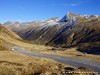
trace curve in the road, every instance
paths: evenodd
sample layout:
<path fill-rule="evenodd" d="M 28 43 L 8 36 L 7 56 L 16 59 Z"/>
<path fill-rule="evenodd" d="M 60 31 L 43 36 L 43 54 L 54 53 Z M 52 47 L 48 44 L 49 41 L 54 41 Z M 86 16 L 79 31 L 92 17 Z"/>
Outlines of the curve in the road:
<path fill-rule="evenodd" d="M 100 63 L 98 63 L 87 60 L 83 59 L 85 60 L 77 58 L 66 57 L 57 55 L 53 55 L 49 54 L 50 55 L 46 54 L 43 54 L 34 52 L 30 52 L 23 50 L 15 48 L 14 49 L 13 51 L 16 52 L 24 54 L 30 56 L 35 57 L 46 58 L 50 58 L 59 62 L 63 63 L 64 64 L 68 64 L 72 66 L 79 67 L 85 67 L 95 72 L 98 72 L 100 75 Z"/>

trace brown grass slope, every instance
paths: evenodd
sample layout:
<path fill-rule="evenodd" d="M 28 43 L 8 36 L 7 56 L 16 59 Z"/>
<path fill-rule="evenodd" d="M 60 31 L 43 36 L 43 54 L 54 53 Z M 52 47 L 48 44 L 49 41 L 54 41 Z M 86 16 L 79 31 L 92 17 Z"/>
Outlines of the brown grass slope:
<path fill-rule="evenodd" d="M 63 65 L 54 61 L 54 60 L 49 59 L 49 60 L 44 58 L 40 59 L 41 58 L 35 58 L 27 56 L 21 54 L 13 53 L 15 52 L 2 51 L 2 53 L 0 55 L 0 75 L 97 75 L 93 73 L 89 70 L 83 67 L 75 68 L 72 67 L 68 65 Z M 72 72 L 71 74 L 67 72 Z"/>
<path fill-rule="evenodd" d="M 10 40 L 11 42 L 11 40 L 13 41 L 15 41 L 11 39 L 20 39 L 20 37 L 19 37 L 13 32 L 8 29 L 7 29 L 4 27 L 0 25 L 0 52 L 2 50 L 6 50 L 6 48 L 7 44 L 11 44 Z"/>
<path fill-rule="evenodd" d="M 29 46 L 29 48 L 32 47 L 32 44 L 26 43 L 26 41 L 22 40 L 19 36 L 10 30 L 6 28 L 1 25 L 0 26 L 0 51 L 3 50 L 7 50 L 7 47 L 11 45 L 14 45 L 28 48 Z"/>

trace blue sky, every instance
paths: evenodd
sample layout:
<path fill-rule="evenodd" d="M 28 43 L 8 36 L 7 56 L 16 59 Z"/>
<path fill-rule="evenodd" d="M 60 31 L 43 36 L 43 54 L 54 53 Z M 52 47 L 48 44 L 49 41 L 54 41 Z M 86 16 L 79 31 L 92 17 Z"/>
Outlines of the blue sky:
<path fill-rule="evenodd" d="M 53 17 L 63 17 L 66 13 L 67 12 L 71 12 L 77 14 L 87 14 L 100 15 L 100 0 L 0 0 L 0 23 L 2 23 L 8 21 L 17 21 L 24 22 L 38 20 L 43 20 Z"/>

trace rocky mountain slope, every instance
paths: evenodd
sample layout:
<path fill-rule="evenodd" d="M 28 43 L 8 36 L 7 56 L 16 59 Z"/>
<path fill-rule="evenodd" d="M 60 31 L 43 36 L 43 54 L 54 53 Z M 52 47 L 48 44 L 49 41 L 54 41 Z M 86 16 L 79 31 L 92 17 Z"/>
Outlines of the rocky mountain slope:
<path fill-rule="evenodd" d="M 45 21 L 38 21 L 23 23 L 4 23 L 4 27 L 5 26 L 15 32 L 24 39 L 28 40 L 34 43 L 48 45 L 58 47 L 64 47 L 64 48 L 77 46 L 79 51 L 90 53 L 96 54 L 100 54 L 100 16 L 90 15 L 91 16 L 87 15 L 84 15 L 84 16 L 71 13 L 67 13 L 62 19 L 56 18 L 52 18 Z"/>

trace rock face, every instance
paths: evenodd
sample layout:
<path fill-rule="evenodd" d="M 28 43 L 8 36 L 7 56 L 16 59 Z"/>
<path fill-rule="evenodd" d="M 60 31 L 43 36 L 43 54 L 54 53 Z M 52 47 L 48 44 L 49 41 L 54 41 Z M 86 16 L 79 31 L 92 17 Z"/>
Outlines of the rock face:
<path fill-rule="evenodd" d="M 84 16 L 71 13 L 67 13 L 64 17 L 60 19 L 58 18 L 51 18 L 47 20 L 43 21 L 38 21 L 22 23 L 10 23 L 10 21 L 8 25 L 3 24 L 5 25 L 5 26 L 15 32 L 21 37 L 24 39 L 29 40 L 34 43 L 47 45 L 59 47 L 68 47 L 77 46 L 80 47 L 78 46 L 82 47 L 77 50 L 82 50 L 84 51 L 82 46 L 85 45 L 86 48 L 90 46 L 90 44 L 94 43 L 97 45 L 92 45 L 93 50 L 92 51 L 97 48 L 98 43 L 99 45 L 100 39 L 100 17 L 96 15 L 95 17 L 95 15 L 89 16 Z M 100 45 L 99 48 L 97 49 L 100 49 Z"/>

